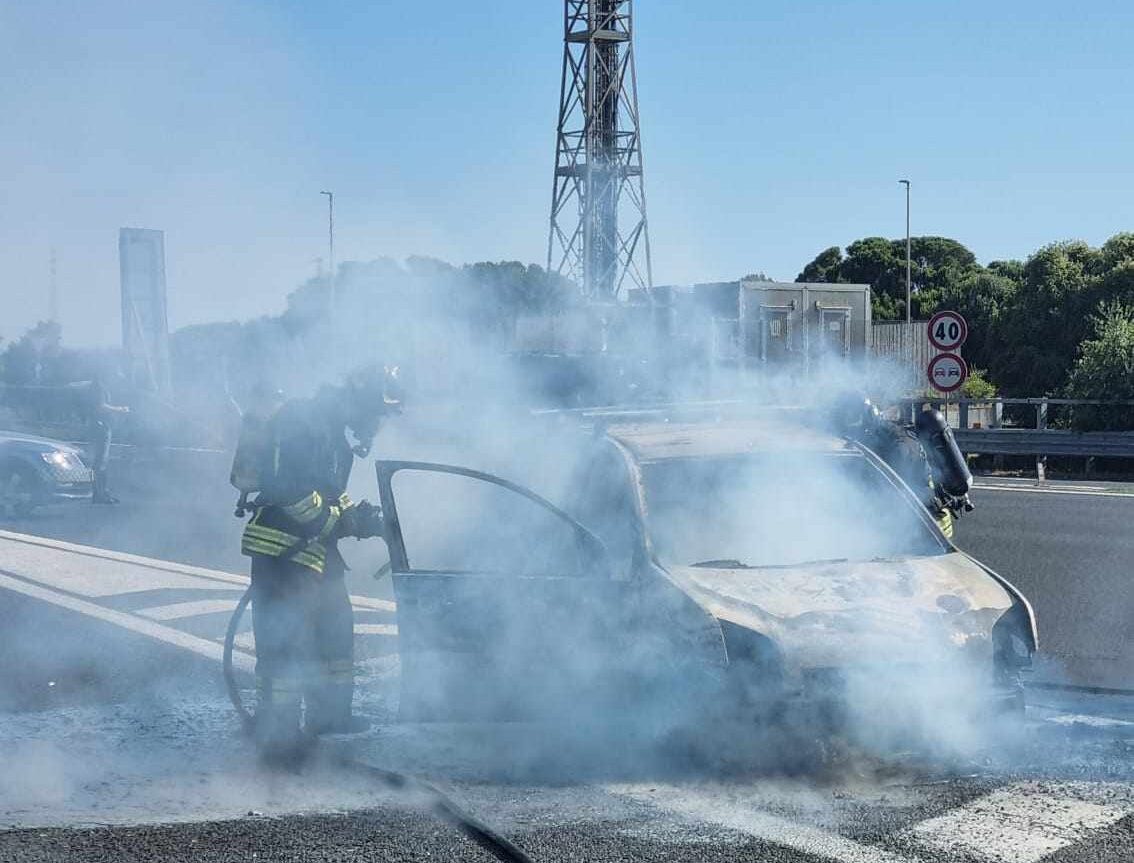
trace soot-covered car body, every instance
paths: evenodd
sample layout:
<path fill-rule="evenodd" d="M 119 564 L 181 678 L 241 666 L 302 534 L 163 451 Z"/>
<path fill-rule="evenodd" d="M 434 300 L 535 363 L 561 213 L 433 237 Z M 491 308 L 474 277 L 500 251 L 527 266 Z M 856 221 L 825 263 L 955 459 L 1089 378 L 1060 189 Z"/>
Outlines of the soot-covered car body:
<path fill-rule="evenodd" d="M 55 503 L 90 499 L 92 490 L 92 472 L 84 463 L 81 450 L 73 445 L 52 439 L 9 432 L 0 432 L 0 516 L 13 516 L 24 515 L 39 506 Z"/>
<path fill-rule="evenodd" d="M 794 412 L 768 412 L 760 416 L 715 422 L 644 421 L 599 427 L 581 450 L 559 505 L 496 476 L 451 466 L 413 462 L 377 463 L 398 610 L 405 719 L 449 719 L 562 713 L 585 701 L 665 692 L 675 679 L 686 681 L 679 698 L 698 698 L 721 684 L 754 706 L 836 695 L 859 679 L 884 698 L 885 687 L 909 688 L 909 681 L 1009 705 L 1022 705 L 1019 672 L 1029 665 L 1036 646 L 1034 619 L 1026 599 L 1009 583 L 954 547 L 898 476 L 863 446 L 819 431 Z"/>

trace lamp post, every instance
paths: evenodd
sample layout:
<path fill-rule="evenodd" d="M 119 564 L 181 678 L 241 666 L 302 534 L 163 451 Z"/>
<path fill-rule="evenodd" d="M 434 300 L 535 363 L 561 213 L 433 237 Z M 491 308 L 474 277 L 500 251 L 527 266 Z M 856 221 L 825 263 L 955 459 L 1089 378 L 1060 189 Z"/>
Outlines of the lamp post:
<path fill-rule="evenodd" d="M 333 207 L 334 193 L 331 191 L 321 191 L 320 194 L 328 197 L 328 204 L 329 261 L 330 279 L 330 285 L 329 304 L 333 312 L 335 306 L 336 294 L 336 278 L 334 254 L 334 224 Z"/>
<path fill-rule="evenodd" d="M 898 182 L 906 186 L 906 191 L 906 309 L 906 320 L 907 324 L 911 322 L 912 318 L 911 301 L 911 251 L 910 228 L 910 180 L 903 179 Z"/>

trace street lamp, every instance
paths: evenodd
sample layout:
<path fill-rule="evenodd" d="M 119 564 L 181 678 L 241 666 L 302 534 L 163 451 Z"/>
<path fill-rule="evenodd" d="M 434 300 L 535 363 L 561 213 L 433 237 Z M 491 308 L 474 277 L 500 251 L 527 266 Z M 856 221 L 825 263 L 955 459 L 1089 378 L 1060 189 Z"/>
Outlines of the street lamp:
<path fill-rule="evenodd" d="M 335 307 L 336 278 L 334 252 L 334 224 L 333 207 L 334 193 L 330 191 L 321 191 L 320 194 L 328 197 L 328 204 L 329 259 L 330 279 L 330 307 L 333 311 Z"/>
<path fill-rule="evenodd" d="M 898 182 L 905 185 L 906 189 L 906 302 L 906 321 L 908 325 L 912 319 L 911 300 L 911 252 L 910 229 L 910 180 L 903 179 Z"/>

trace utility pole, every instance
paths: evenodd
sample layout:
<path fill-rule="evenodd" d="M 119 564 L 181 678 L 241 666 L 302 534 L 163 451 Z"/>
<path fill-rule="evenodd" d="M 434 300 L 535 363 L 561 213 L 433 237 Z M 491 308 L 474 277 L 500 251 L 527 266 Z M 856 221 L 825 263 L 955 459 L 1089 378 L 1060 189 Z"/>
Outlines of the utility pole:
<path fill-rule="evenodd" d="M 547 262 L 549 272 L 557 272 L 580 283 L 587 298 L 607 302 L 617 300 L 624 288 L 652 289 L 652 269 L 648 234 L 633 39 L 633 0 L 564 0 L 564 48 Z"/>
<path fill-rule="evenodd" d="M 912 319 L 911 298 L 911 250 L 910 227 L 910 180 L 903 179 L 898 182 L 905 185 L 906 189 L 906 321 L 908 325 Z"/>
<path fill-rule="evenodd" d="M 328 258 L 329 262 L 330 280 L 329 307 L 333 312 L 336 304 L 336 277 L 334 253 L 334 212 L 333 207 L 334 193 L 330 191 L 321 191 L 320 194 L 328 197 L 328 233 L 329 251 Z"/>
<path fill-rule="evenodd" d="M 59 303 L 57 277 L 57 259 L 55 247 L 53 245 L 50 250 L 49 305 L 49 320 L 55 323 L 59 324 Z"/>

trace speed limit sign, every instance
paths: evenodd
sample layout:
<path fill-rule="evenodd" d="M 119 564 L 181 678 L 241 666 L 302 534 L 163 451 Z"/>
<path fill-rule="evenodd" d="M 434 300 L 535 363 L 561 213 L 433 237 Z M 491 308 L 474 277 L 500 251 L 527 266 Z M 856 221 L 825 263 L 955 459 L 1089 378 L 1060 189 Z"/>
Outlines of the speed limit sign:
<path fill-rule="evenodd" d="M 965 320 L 959 313 L 952 311 L 941 311 L 932 316 L 928 323 L 928 338 L 932 345 L 941 351 L 948 352 L 956 351 L 965 343 L 968 333 L 968 328 Z"/>

